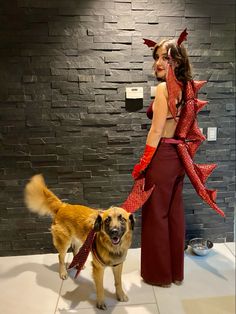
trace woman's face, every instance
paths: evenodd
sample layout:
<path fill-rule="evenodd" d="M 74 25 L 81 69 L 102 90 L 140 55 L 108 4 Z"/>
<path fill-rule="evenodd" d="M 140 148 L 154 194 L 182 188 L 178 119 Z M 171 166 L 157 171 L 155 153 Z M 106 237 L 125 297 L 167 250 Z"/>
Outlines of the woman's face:
<path fill-rule="evenodd" d="M 169 58 L 168 56 L 168 52 L 165 46 L 166 45 L 163 45 L 159 47 L 156 52 L 154 66 L 155 76 L 156 74 L 157 79 L 164 80 L 165 80 L 167 71 L 167 67 Z"/>

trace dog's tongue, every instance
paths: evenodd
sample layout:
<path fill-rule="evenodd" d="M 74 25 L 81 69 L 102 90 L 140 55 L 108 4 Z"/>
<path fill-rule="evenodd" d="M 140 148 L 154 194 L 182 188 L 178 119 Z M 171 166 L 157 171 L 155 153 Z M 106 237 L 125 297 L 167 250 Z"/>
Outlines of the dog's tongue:
<path fill-rule="evenodd" d="M 113 237 L 112 240 L 113 245 L 114 244 L 118 244 L 120 242 L 120 238 L 118 237 Z"/>

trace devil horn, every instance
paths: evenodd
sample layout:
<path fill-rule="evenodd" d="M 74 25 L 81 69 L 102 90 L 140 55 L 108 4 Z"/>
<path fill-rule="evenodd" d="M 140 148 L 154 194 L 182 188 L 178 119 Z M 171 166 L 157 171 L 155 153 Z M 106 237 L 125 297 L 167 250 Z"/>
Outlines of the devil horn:
<path fill-rule="evenodd" d="M 148 46 L 149 47 L 154 47 L 156 44 L 157 43 L 153 41 L 148 39 L 143 38 L 144 42 L 144 44 Z"/>
<path fill-rule="evenodd" d="M 188 36 L 187 29 L 186 27 L 184 30 L 184 32 L 183 30 L 179 36 L 178 40 L 177 41 L 177 46 L 180 46 L 183 41 L 187 40 L 187 34 Z"/>

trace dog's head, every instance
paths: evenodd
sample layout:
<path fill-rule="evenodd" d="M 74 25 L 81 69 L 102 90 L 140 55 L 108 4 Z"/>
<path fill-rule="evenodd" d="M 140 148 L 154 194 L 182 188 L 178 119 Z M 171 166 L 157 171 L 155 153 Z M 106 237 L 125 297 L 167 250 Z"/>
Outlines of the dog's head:
<path fill-rule="evenodd" d="M 119 245 L 122 240 L 124 236 L 129 234 L 131 238 L 132 229 L 133 231 L 134 227 L 134 216 L 126 211 L 122 208 L 118 207 L 112 207 L 108 209 L 99 214 L 98 215 L 96 220 L 94 226 L 95 231 L 97 232 L 101 231 L 105 237 L 107 241 L 108 238 L 112 244 L 116 246 L 117 245 Z"/>

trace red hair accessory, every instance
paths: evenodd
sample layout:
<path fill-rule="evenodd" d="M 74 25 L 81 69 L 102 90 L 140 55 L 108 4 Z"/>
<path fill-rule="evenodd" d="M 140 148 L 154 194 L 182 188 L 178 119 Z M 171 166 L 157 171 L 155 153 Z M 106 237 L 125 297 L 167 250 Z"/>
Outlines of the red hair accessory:
<path fill-rule="evenodd" d="M 157 43 L 153 41 L 148 39 L 143 38 L 144 42 L 144 44 L 148 46 L 149 47 L 154 47 L 156 44 Z"/>
<path fill-rule="evenodd" d="M 183 41 L 187 40 L 187 34 L 188 36 L 187 29 L 186 27 L 184 30 L 184 31 L 181 32 L 177 41 L 177 46 L 180 46 Z M 143 38 L 144 42 L 144 44 L 151 48 L 155 46 L 157 43 L 151 40 Z"/>
<path fill-rule="evenodd" d="M 187 34 L 188 36 L 187 29 L 186 27 L 184 30 L 185 31 L 182 31 L 177 41 L 177 46 L 180 46 L 183 41 L 187 40 Z"/>

